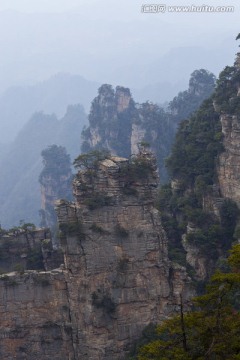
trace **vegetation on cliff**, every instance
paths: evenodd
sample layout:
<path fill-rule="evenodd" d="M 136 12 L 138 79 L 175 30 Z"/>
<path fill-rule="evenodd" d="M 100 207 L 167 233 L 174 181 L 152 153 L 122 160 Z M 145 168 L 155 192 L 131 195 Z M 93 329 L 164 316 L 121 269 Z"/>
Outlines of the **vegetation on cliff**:
<path fill-rule="evenodd" d="M 70 157 L 67 153 L 65 148 L 61 146 L 54 145 L 52 145 L 47 148 L 48 149 L 44 149 L 41 153 L 43 160 L 44 167 L 39 177 L 39 180 L 40 184 L 44 185 L 46 177 L 47 178 L 51 178 L 55 180 L 56 182 L 60 182 L 61 176 L 68 176 L 71 171 L 71 164 Z"/>
<path fill-rule="evenodd" d="M 42 168 L 41 155 L 41 151 L 50 145 L 54 144 L 66 147 L 67 151 L 70 155 L 72 159 L 78 155 L 80 150 L 80 135 L 83 125 L 86 121 L 86 116 L 81 105 L 68 106 L 66 113 L 62 119 L 58 119 L 54 114 L 48 115 L 41 112 L 35 113 L 21 130 L 16 138 L 8 147 L 0 157 L 0 168 L 1 172 L 0 185 L 0 221 L 4 227 L 8 228 L 18 224 L 20 219 L 24 219 L 28 222 L 39 224 L 39 211 L 41 199 L 38 179 Z"/>
<path fill-rule="evenodd" d="M 190 312 L 185 312 L 182 302 L 179 310 L 180 314 L 166 321 L 162 325 L 152 328 L 151 332 L 145 332 L 145 336 L 141 340 L 140 345 L 135 352 L 133 359 L 142 360 L 172 360 L 229 359 L 239 359 L 240 353 L 240 342 L 239 344 L 240 331 L 239 294 L 240 288 L 240 244 L 233 246 L 227 265 L 227 271 L 223 272 L 218 272 L 212 277 L 205 294 L 194 299 L 194 310 Z"/>
<path fill-rule="evenodd" d="M 169 104 L 169 109 L 173 116 L 174 114 L 174 120 L 176 124 L 183 120 L 188 118 L 190 114 L 197 110 L 204 100 L 209 98 L 212 94 L 214 90 L 216 80 L 215 75 L 204 69 L 199 70 L 195 70 L 191 75 L 189 81 L 189 86 L 188 90 L 179 93 Z"/>
<path fill-rule="evenodd" d="M 118 156 L 129 157 L 131 153 L 131 131 L 132 123 L 137 116 L 138 115 L 129 89 L 117 86 L 115 91 L 112 86 L 104 83 L 98 90 L 98 95 L 92 102 L 89 117 L 89 127 L 84 129 L 82 133 L 83 142 L 82 145 L 82 152 L 88 152 L 92 149 L 108 148 L 113 153 L 117 154 Z M 93 138 L 96 136 L 97 140 Z"/>
<path fill-rule="evenodd" d="M 96 169 L 99 162 L 110 157 L 110 151 L 109 151 L 106 149 L 103 149 L 99 150 L 93 150 L 87 153 L 80 154 L 74 161 L 73 164 L 76 169 L 81 170 L 81 169 L 94 170 Z"/>
<path fill-rule="evenodd" d="M 53 145 L 42 151 L 41 153 L 43 160 L 44 167 L 41 172 L 39 177 L 39 181 L 42 187 L 43 207 L 40 211 L 41 221 L 41 226 L 48 226 L 53 228 L 56 223 L 56 215 L 54 209 L 54 201 L 62 198 L 70 200 L 72 199 L 72 193 L 71 189 L 72 177 L 71 164 L 70 157 L 67 153 L 65 148 L 61 146 Z"/>
<path fill-rule="evenodd" d="M 219 111 L 230 114 L 235 114 L 240 112 L 240 98 L 237 94 L 240 80 L 240 72 L 238 67 L 234 66 L 226 66 L 224 70 L 220 73 L 214 98 L 217 107 Z"/>
<path fill-rule="evenodd" d="M 222 199 L 218 189 L 218 182 L 216 169 L 218 157 L 224 150 L 220 119 L 220 113 L 227 112 L 237 115 L 239 98 L 237 94 L 237 90 L 240 74 L 239 67 L 228 67 L 220 74 L 214 94 L 202 104 L 200 108 L 187 120 L 181 122 L 173 145 L 171 154 L 166 161 L 166 165 L 173 183 L 161 187 L 158 203 L 164 226 L 169 238 L 169 251 L 171 259 L 186 265 L 185 252 L 182 246 L 183 234 L 188 244 L 196 246 L 204 256 L 215 261 L 229 249 L 237 234 L 235 230 L 239 214 L 238 206 L 231 199 Z M 209 209 L 208 202 L 215 198 L 220 198 L 217 212 Z"/>
<path fill-rule="evenodd" d="M 219 114 L 215 112 L 212 102 L 214 101 L 210 98 L 205 101 L 198 111 L 188 120 L 182 122 L 176 136 L 171 155 L 167 160 L 166 164 L 171 178 L 175 178 L 180 179 L 181 186 L 185 188 L 197 185 L 200 191 L 204 191 L 204 185 L 212 185 L 214 181 L 215 161 L 218 154 L 223 151 L 221 127 L 219 118 Z"/>
<path fill-rule="evenodd" d="M 16 271 L 22 273 L 26 270 L 31 269 L 43 270 L 44 268 L 42 251 L 41 246 L 41 242 L 39 237 L 43 236 L 44 231 L 46 235 L 50 235 L 47 229 L 45 231 L 37 229 L 35 225 L 31 223 L 26 223 L 21 219 L 19 226 L 15 226 L 9 230 L 3 229 L 0 225 L 0 273 L 4 273 L 12 271 Z"/>
<path fill-rule="evenodd" d="M 171 101 L 167 110 L 157 105 L 150 102 L 146 102 L 142 104 L 136 104 L 132 98 L 129 89 L 118 86 L 115 91 L 111 85 L 104 84 L 99 89 L 97 97 L 93 100 L 89 116 L 89 127 L 82 131 L 83 138 L 82 151 L 87 152 L 93 149 L 108 148 L 111 152 L 124 157 L 129 157 L 136 146 L 136 137 L 140 137 L 137 141 L 145 141 L 149 143 L 157 157 L 157 163 L 161 177 L 161 183 L 165 182 L 168 178 L 164 162 L 165 158 L 169 155 L 176 131 L 177 126 L 179 122 L 187 117 L 198 108 L 204 99 L 208 98 L 213 91 L 215 83 L 215 76 L 204 69 L 193 71 L 190 78 L 188 90 L 181 92 Z"/>

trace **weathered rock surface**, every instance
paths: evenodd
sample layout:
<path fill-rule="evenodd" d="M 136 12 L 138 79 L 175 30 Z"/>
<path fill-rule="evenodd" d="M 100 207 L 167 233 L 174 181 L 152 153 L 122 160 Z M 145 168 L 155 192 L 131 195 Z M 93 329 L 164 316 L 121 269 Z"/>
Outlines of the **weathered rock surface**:
<path fill-rule="evenodd" d="M 96 147 L 100 147 L 108 149 L 112 154 L 129 157 L 131 153 L 131 129 L 132 123 L 138 114 L 137 114 L 133 100 L 129 89 L 119 86 L 114 90 L 111 85 L 105 84 L 99 88 L 97 97 L 93 100 L 89 116 L 89 128 L 82 132 L 83 142 L 81 151 L 86 152 Z"/>
<path fill-rule="evenodd" d="M 101 360 L 124 359 L 132 344 L 141 334 L 143 328 L 149 324 L 158 322 L 179 310 L 181 298 L 185 301 L 191 294 L 185 269 L 177 265 L 171 264 L 168 258 L 166 234 L 163 230 L 158 212 L 154 206 L 158 181 L 155 162 L 150 154 L 144 153 L 131 162 L 124 158 L 114 157 L 101 161 L 96 168 L 79 172 L 74 181 L 74 190 L 75 202 L 59 201 L 57 209 L 65 264 L 63 268 L 43 273 L 29 272 L 19 275 L 14 273 L 1 276 L 0 281 L 0 296 L 1 300 L 0 313 L 2 320 L 1 326 L 0 357 L 6 359 L 35 359 Z"/>
<path fill-rule="evenodd" d="M 220 187 L 221 194 L 223 197 L 231 199 L 237 203 L 240 208 L 240 118 L 237 110 L 234 113 L 230 114 L 223 112 L 220 115 L 220 119 L 222 126 L 222 132 L 224 136 L 223 143 L 225 150 L 220 156 L 217 166 L 218 179 Z M 239 95 L 240 97 L 239 88 L 239 80 L 235 80 L 231 85 L 232 88 L 235 89 L 234 99 L 230 97 L 229 102 L 238 100 Z M 240 69 L 240 53 L 238 53 L 234 64 L 235 74 L 236 79 L 238 79 L 237 75 Z"/>
<path fill-rule="evenodd" d="M 89 126 L 83 130 L 82 135 L 83 142 L 82 149 L 83 153 L 96 149 L 103 148 L 110 150 L 111 154 L 119 156 L 127 157 L 138 152 L 139 143 L 144 142 L 149 143 L 157 158 L 158 169 L 161 176 L 161 183 L 168 181 L 168 175 L 165 166 L 165 159 L 169 156 L 178 125 L 181 120 L 185 119 L 198 108 L 204 99 L 208 98 L 214 89 L 215 83 L 215 76 L 207 71 L 202 69 L 193 72 L 190 77 L 188 90 L 179 93 L 169 104 L 168 109 L 148 101 L 141 104 L 136 103 L 132 97 L 129 89 L 119 86 L 114 89 L 110 84 L 105 84 L 100 87 L 97 95 L 92 102 L 89 118 Z"/>
<path fill-rule="evenodd" d="M 240 120 L 239 116 L 235 115 L 230 115 L 224 114 L 220 116 L 222 127 L 222 131 L 224 135 L 224 140 L 223 140 L 225 151 L 220 155 L 218 165 L 218 179 L 221 191 L 222 196 L 234 200 L 240 207 L 240 141 Z"/>
<path fill-rule="evenodd" d="M 53 236 L 53 242 L 55 249 L 59 245 L 55 236 L 56 227 L 57 219 L 55 211 L 54 212 L 55 201 L 61 198 L 72 200 L 72 192 L 71 188 L 72 178 L 72 174 L 70 157 L 67 153 L 65 148 L 61 146 L 53 145 L 42 151 L 43 161 L 44 167 L 39 177 L 39 181 L 41 186 L 41 209 L 40 213 L 41 217 L 41 227 L 48 227 L 52 230 Z"/>
<path fill-rule="evenodd" d="M 168 259 L 167 248 L 167 240 L 161 224 L 158 212 L 154 207 L 158 178 L 152 158 L 146 153 L 141 159 L 147 168 L 146 174 L 131 175 L 131 166 L 128 160 L 121 158 L 113 157 L 100 163 L 99 170 L 94 174 L 89 174 L 88 170 L 78 174 L 74 182 L 74 194 L 77 202 L 73 204 L 63 202 L 59 204 L 58 213 L 60 228 L 64 229 L 65 224 L 72 224 L 72 228 L 78 228 L 79 235 L 68 234 L 65 228 L 65 265 L 69 272 L 69 301 L 73 310 L 71 317 L 76 331 L 73 339 L 78 359 L 123 359 L 132 342 L 139 337 L 144 327 L 152 322 L 157 322 L 176 311 L 180 303 L 180 294 L 185 298 L 189 295 L 186 289 L 186 274 L 183 268 L 171 265 Z M 100 199 L 100 195 L 108 204 L 104 206 L 97 205 L 93 200 Z"/>
<path fill-rule="evenodd" d="M 12 230 L 6 231 L 1 229 L 0 234 L 0 272 L 5 273 L 14 271 L 23 272 L 26 270 L 50 270 L 59 267 L 63 262 L 63 255 L 61 249 L 53 249 L 52 242 L 52 236 L 50 230 L 47 228 L 35 228 L 31 224 L 24 227 L 13 228 Z"/>
<path fill-rule="evenodd" d="M 0 311 L 1 315 L 0 338 L 0 358 L 6 360 L 11 360 L 16 359 L 27 360 L 34 359 L 38 360 L 49 359 L 75 359 L 72 343 L 72 336 L 71 321 L 69 313 L 69 309 L 67 287 L 64 276 L 62 271 L 58 270 L 50 273 L 44 272 L 27 271 L 22 275 L 12 273 L 0 276 Z"/>

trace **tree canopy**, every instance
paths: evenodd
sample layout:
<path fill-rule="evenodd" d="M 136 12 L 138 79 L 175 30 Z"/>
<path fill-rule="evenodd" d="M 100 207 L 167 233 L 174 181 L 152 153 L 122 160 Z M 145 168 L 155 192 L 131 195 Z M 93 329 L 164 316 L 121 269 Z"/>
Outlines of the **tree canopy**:
<path fill-rule="evenodd" d="M 232 247 L 228 260 L 229 272 L 218 272 L 212 277 L 205 294 L 196 298 L 193 300 L 195 308 L 193 311 L 184 313 L 182 305 L 180 315 L 174 317 L 166 321 L 161 325 L 156 327 L 155 339 L 139 349 L 135 359 L 140 360 L 233 360 L 240 359 L 240 317 L 239 308 L 240 278 L 240 243 Z"/>

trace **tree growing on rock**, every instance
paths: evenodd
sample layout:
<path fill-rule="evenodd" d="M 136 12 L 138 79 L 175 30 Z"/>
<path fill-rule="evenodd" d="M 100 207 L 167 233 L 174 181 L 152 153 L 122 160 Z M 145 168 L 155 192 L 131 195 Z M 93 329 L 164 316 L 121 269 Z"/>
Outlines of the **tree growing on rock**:
<path fill-rule="evenodd" d="M 216 272 L 208 286 L 205 295 L 199 296 L 194 300 L 195 310 L 191 312 L 185 313 L 181 311 L 179 316 L 174 317 L 156 328 L 158 339 L 153 341 L 140 348 L 136 360 L 224 360 L 234 360 L 240 359 L 240 322 L 239 303 L 240 281 L 240 243 L 232 247 L 228 261 L 229 271 L 224 273 L 222 272 Z"/>

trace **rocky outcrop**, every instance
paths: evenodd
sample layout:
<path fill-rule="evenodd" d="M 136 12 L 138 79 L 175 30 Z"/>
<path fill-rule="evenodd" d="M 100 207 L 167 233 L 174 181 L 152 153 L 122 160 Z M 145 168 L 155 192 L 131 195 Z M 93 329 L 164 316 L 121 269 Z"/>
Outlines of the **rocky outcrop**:
<path fill-rule="evenodd" d="M 139 143 L 146 142 L 151 146 L 152 151 L 156 154 L 161 183 L 167 182 L 168 176 L 165 166 L 165 159 L 169 156 L 177 128 L 180 121 L 185 119 L 199 107 L 203 100 L 210 96 L 214 88 L 215 82 L 215 76 L 207 71 L 202 69 L 193 72 L 189 82 L 189 89 L 178 94 L 170 103 L 168 109 L 159 106 L 148 101 L 141 104 L 135 103 L 128 88 L 117 86 L 115 90 L 111 85 L 105 84 L 100 87 L 98 91 L 98 96 L 93 99 L 89 116 L 89 127 L 84 129 L 82 133 L 82 152 L 85 153 L 95 149 L 104 148 L 108 149 L 113 154 L 119 156 L 128 157 L 138 152 Z"/>
<path fill-rule="evenodd" d="M 199 230 L 199 229 L 194 226 L 194 224 L 192 224 L 188 223 L 186 234 L 185 233 L 182 237 L 182 244 L 184 249 L 186 253 L 186 260 L 187 264 L 191 266 L 194 271 L 192 275 L 193 279 L 196 281 L 206 281 L 212 274 L 214 270 L 214 260 L 210 258 L 205 254 L 201 250 L 196 244 L 190 243 L 187 239 L 187 235 L 191 233 L 193 233 Z"/>
<path fill-rule="evenodd" d="M 167 240 L 161 224 L 158 212 L 154 207 L 158 178 L 153 160 L 149 154 L 145 154 L 136 159 L 137 166 L 123 158 L 114 157 L 102 161 L 99 165 L 99 170 L 93 174 L 86 170 L 76 176 L 74 184 L 75 203 L 60 202 L 57 210 L 64 244 L 65 265 L 69 272 L 69 302 L 73 311 L 71 317 L 76 329 L 74 342 L 78 359 L 123 359 L 133 341 L 137 339 L 144 327 L 153 322 L 157 322 L 176 311 L 180 303 L 180 294 L 185 298 L 189 295 L 186 285 L 187 278 L 184 269 L 180 267 L 174 267 L 169 261 L 167 251 Z M 141 173 L 136 169 L 142 164 Z M 81 346 L 77 345 L 80 340 Z"/>
<path fill-rule="evenodd" d="M 64 193 L 66 195 L 70 192 L 71 188 L 70 184 L 72 177 L 72 173 L 70 170 L 67 175 L 61 175 L 57 180 L 54 176 L 48 175 L 50 176 L 44 176 L 41 181 L 41 199 L 42 219 L 42 225 L 52 227 L 56 226 L 56 216 L 54 211 L 55 201 L 59 199 L 60 197 L 64 197 Z"/>
<path fill-rule="evenodd" d="M 83 140 L 82 151 L 86 152 L 94 148 L 106 148 L 113 154 L 121 156 L 130 156 L 131 152 L 131 142 L 130 144 L 132 122 L 137 114 L 133 100 L 129 89 L 119 86 L 114 90 L 111 85 L 105 84 L 99 88 L 97 97 L 93 100 L 89 116 L 89 128 L 84 130 L 82 133 Z"/>
<path fill-rule="evenodd" d="M 56 268 L 63 263 L 62 253 L 60 249 L 54 250 L 52 246 L 52 236 L 50 230 L 47 228 L 36 228 L 29 224 L 25 224 L 24 226 L 15 228 L 8 231 L 1 230 L 0 235 L 0 269 L 1 273 L 16 271 L 23 274 L 26 269 L 47 270 Z"/>
<path fill-rule="evenodd" d="M 220 118 L 222 126 L 222 131 L 224 135 L 224 140 L 223 140 L 225 151 L 219 156 L 218 167 L 217 166 L 218 174 L 218 179 L 221 191 L 222 196 L 234 200 L 240 208 L 240 119 L 238 115 L 232 115 L 222 114 Z"/>
<path fill-rule="evenodd" d="M 6 359 L 70 359 L 103 360 L 124 359 L 132 344 L 140 335 L 146 325 L 158 322 L 179 310 L 181 300 L 186 301 L 192 293 L 189 286 L 189 280 L 183 267 L 171 263 L 168 258 L 167 239 L 161 224 L 159 214 L 154 205 L 158 183 L 155 161 L 149 153 L 143 152 L 138 156 L 130 161 L 124 158 L 112 157 L 101 161 L 91 169 L 87 169 L 78 173 L 73 182 L 75 203 L 59 200 L 57 208 L 61 241 L 64 253 L 64 267 L 49 272 L 39 273 L 26 271 L 22 274 L 11 273 L 0 277 L 0 290 L 1 304 L 0 311 L 2 322 L 0 337 L 0 357 Z"/>
<path fill-rule="evenodd" d="M 228 106 L 227 108 L 222 108 L 221 104 L 217 104 L 221 111 L 220 118 L 222 128 L 224 151 L 219 157 L 217 165 L 217 169 L 218 179 L 222 196 L 231 199 L 237 203 L 240 208 L 240 178 L 239 174 L 240 166 L 240 120 L 238 106 L 240 98 L 239 88 L 240 80 L 239 82 L 240 72 L 240 53 L 238 53 L 233 67 L 230 68 L 229 75 L 226 82 L 230 91 L 226 95 L 226 99 Z"/>
<path fill-rule="evenodd" d="M 72 338 L 71 319 L 69 313 L 69 308 L 67 287 L 64 275 L 62 270 L 57 270 L 50 272 L 45 272 L 27 271 L 23 274 L 9 273 L 10 274 L 0 276 L 0 297 L 1 301 L 0 308 L 1 317 L 0 338 L 0 358 L 6 360 L 19 359 L 34 359 L 38 360 L 49 359 L 75 359 Z"/>
<path fill-rule="evenodd" d="M 44 167 L 39 177 L 39 180 L 41 188 L 41 208 L 40 212 L 41 218 L 41 227 L 48 227 L 52 230 L 53 236 L 53 244 L 55 248 L 58 248 L 58 243 L 56 235 L 56 227 L 57 219 L 55 211 L 54 212 L 55 201 L 62 198 L 67 199 L 72 199 L 72 189 L 71 191 L 72 174 L 70 157 L 67 153 L 65 148 L 61 146 L 53 145 L 42 151 L 41 155 L 42 153 Z"/>

